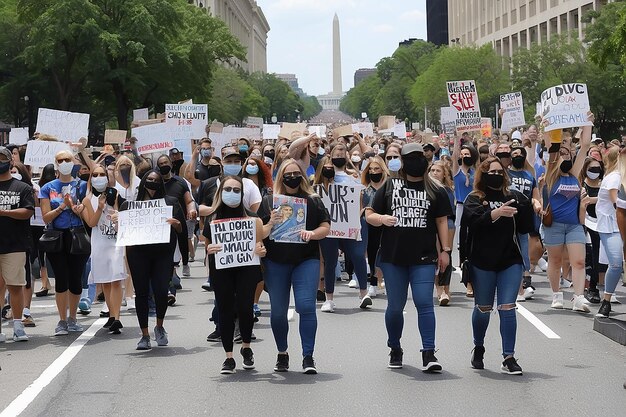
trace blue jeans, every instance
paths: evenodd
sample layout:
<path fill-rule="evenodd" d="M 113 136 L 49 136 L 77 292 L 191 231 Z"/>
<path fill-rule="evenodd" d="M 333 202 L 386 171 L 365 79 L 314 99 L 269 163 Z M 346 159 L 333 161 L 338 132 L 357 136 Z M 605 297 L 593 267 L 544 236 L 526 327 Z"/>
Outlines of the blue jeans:
<path fill-rule="evenodd" d="M 388 303 L 385 315 L 385 320 L 388 336 L 387 346 L 394 349 L 401 347 L 400 341 L 402 334 L 404 322 L 403 310 L 407 302 L 408 288 L 410 284 L 413 299 L 418 315 L 418 327 L 422 341 L 422 351 L 435 349 L 435 329 L 436 325 L 433 302 L 433 293 L 436 265 L 428 265 L 398 266 L 390 263 L 381 262 L 380 267 L 384 274 Z"/>
<path fill-rule="evenodd" d="M 287 316 L 290 298 L 290 291 L 293 286 L 296 311 L 299 315 L 299 329 L 302 346 L 303 356 L 313 355 L 317 328 L 316 305 L 316 297 L 319 280 L 320 261 L 316 259 L 309 259 L 295 265 L 278 263 L 267 259 L 263 261 L 265 266 L 265 283 L 271 302 L 270 322 L 277 348 L 279 352 L 286 352 L 288 347 L 288 332 L 289 328 Z"/>
<path fill-rule="evenodd" d="M 619 232 L 612 233 L 599 233 L 600 239 L 605 250 L 609 263 L 605 278 L 605 293 L 613 294 L 621 277 L 623 270 L 623 243 Z"/>
<path fill-rule="evenodd" d="M 530 267 L 529 248 L 529 234 L 518 234 L 518 237 L 520 245 L 521 255 L 522 255 L 524 271 L 530 271 Z"/>
<path fill-rule="evenodd" d="M 354 271 L 361 290 L 367 289 L 367 271 L 366 252 L 367 248 L 368 228 L 363 217 L 361 220 L 361 241 L 348 239 L 326 238 L 320 241 L 321 252 L 324 259 L 324 274 L 325 292 L 329 294 L 333 294 L 334 290 L 336 274 L 335 270 L 338 262 L 338 252 L 340 248 L 343 251 L 346 258 L 351 260 L 354 266 Z"/>
<path fill-rule="evenodd" d="M 497 306 L 500 319 L 500 332 L 502 340 L 503 357 L 513 355 L 515 348 L 517 324 L 515 311 L 516 299 L 522 278 L 523 264 L 516 264 L 500 271 L 488 271 L 472 266 L 472 271 L 475 305 L 472 316 L 474 346 L 483 346 L 485 336 L 489 323 L 494 300 L 497 292 Z"/>

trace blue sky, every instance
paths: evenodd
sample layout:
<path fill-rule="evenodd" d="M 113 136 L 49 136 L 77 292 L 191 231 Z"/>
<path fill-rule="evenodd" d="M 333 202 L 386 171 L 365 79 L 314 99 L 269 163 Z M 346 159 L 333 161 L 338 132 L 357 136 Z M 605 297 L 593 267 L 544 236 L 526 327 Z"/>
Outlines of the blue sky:
<path fill-rule="evenodd" d="M 332 90 L 332 28 L 333 17 L 336 12 L 340 20 L 343 75 L 343 88 L 345 92 L 353 87 L 354 72 L 359 68 L 372 68 L 381 58 L 391 55 L 401 41 L 412 37 L 426 39 L 426 15 L 425 0 L 257 0 L 257 4 L 262 8 L 271 28 L 268 38 L 268 71 L 279 73 L 295 73 L 298 78 L 300 87 L 308 94 L 315 95 L 326 94 Z"/>

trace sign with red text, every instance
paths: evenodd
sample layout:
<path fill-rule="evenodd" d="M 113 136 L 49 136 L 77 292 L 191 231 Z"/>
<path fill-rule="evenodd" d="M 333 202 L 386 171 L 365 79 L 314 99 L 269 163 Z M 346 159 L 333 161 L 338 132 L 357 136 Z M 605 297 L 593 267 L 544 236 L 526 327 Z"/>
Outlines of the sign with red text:
<path fill-rule="evenodd" d="M 450 106 L 456 109 L 457 113 L 456 124 L 456 131 L 460 133 L 472 131 L 479 131 L 481 128 L 481 115 L 475 80 L 467 80 L 465 81 L 455 81 L 447 82 L 447 91 Z"/>
<path fill-rule="evenodd" d="M 208 106 L 205 104 L 166 104 L 165 109 L 165 123 L 170 130 L 173 139 L 201 139 L 206 137 L 206 127 L 208 123 Z"/>
<path fill-rule="evenodd" d="M 526 125 L 525 120 L 522 95 L 522 92 L 514 92 L 500 95 L 500 107 L 503 111 L 501 125 L 500 127 L 503 132 L 507 132 L 517 127 Z"/>
<path fill-rule="evenodd" d="M 574 83 L 569 83 L 555 86 L 547 89 L 541 93 L 542 115 L 547 124 L 543 130 L 550 131 L 559 129 L 572 127 L 591 126 L 593 123 L 587 120 L 587 114 L 590 110 L 590 106 L 588 97 L 586 84 Z"/>
<path fill-rule="evenodd" d="M 139 154 L 145 154 L 157 152 L 162 152 L 164 153 L 175 147 L 175 145 L 168 127 L 165 123 L 158 123 L 134 128 L 132 130 L 132 136 L 137 138 L 137 150 Z"/>

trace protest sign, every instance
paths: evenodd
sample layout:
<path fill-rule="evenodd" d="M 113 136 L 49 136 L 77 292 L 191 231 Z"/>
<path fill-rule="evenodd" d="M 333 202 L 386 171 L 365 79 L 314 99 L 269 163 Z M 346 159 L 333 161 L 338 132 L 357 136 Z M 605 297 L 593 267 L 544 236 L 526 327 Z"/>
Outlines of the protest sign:
<path fill-rule="evenodd" d="M 250 140 L 254 140 L 261 139 L 261 128 L 247 128 L 232 126 L 226 126 L 223 130 L 224 139 L 229 142 L 235 141 L 241 138 L 245 138 Z"/>
<path fill-rule="evenodd" d="M 255 255 L 256 237 L 256 222 L 255 218 L 235 218 L 237 219 L 219 220 L 215 220 L 210 223 L 211 237 L 212 244 L 218 244 L 222 246 L 222 250 L 215 254 L 215 266 L 217 270 L 243 266 L 260 265 L 259 257 Z"/>
<path fill-rule="evenodd" d="M 205 104 L 165 104 L 165 124 L 170 129 L 171 139 L 203 139 L 206 135 L 205 129 L 208 123 L 208 106 Z"/>
<path fill-rule="evenodd" d="M 11 128 L 9 135 L 9 143 L 17 145 L 24 145 L 28 142 L 29 136 L 29 130 L 26 126 L 25 128 Z"/>
<path fill-rule="evenodd" d="M 406 132 L 407 134 L 406 126 L 404 122 L 402 122 L 394 125 L 393 130 L 393 134 L 397 137 L 403 139 L 407 138 L 406 137 Z"/>
<path fill-rule="evenodd" d="M 353 129 L 351 123 L 350 125 L 346 125 L 338 127 L 333 130 L 333 137 L 336 138 L 347 136 L 352 137 L 353 135 Z"/>
<path fill-rule="evenodd" d="M 541 93 L 542 113 L 544 120 L 548 120 L 548 124 L 543 130 L 548 131 L 571 127 L 591 126 L 593 123 L 587 120 L 587 114 L 590 110 L 586 84 L 574 83 L 569 83 L 555 86 L 547 89 Z"/>
<path fill-rule="evenodd" d="M 464 81 L 455 81 L 447 82 L 447 89 L 449 102 L 450 106 L 455 108 L 457 112 L 456 123 L 456 131 L 460 133 L 480 130 L 481 126 L 481 117 L 478 96 L 475 81 L 470 80 Z"/>
<path fill-rule="evenodd" d="M 147 108 L 142 108 L 140 109 L 134 109 L 133 112 L 133 121 L 139 121 L 148 120 L 149 118 L 149 109 Z"/>
<path fill-rule="evenodd" d="M 526 125 L 525 120 L 522 95 L 521 92 L 515 92 L 506 94 L 500 95 L 500 107 L 503 111 L 501 125 L 500 127 L 503 132 L 507 132 L 517 127 Z"/>
<path fill-rule="evenodd" d="M 388 129 L 393 129 L 396 123 L 395 118 L 396 120 L 395 116 L 380 116 L 378 119 L 378 128 L 383 130 Z"/>
<path fill-rule="evenodd" d="M 88 138 L 89 114 L 77 113 L 55 110 L 44 108 L 40 108 L 38 114 L 36 132 L 53 136 L 62 141 L 71 141 L 76 142 L 82 137 Z"/>
<path fill-rule="evenodd" d="M 281 129 L 281 126 L 277 124 L 264 124 L 262 133 L 263 139 L 267 139 L 274 140 L 278 139 L 278 135 Z"/>
<path fill-rule="evenodd" d="M 307 128 L 309 132 L 309 134 L 314 134 L 319 138 L 325 138 L 326 136 L 327 127 L 324 125 L 309 125 Z"/>
<path fill-rule="evenodd" d="M 224 134 L 220 132 L 221 133 L 210 132 L 209 137 L 211 140 L 211 145 L 215 151 L 216 156 L 221 157 L 221 149 L 226 146 L 230 146 L 230 140 L 227 140 Z"/>
<path fill-rule="evenodd" d="M 178 104 L 182 104 L 185 105 L 189 104 L 193 104 L 193 99 L 188 99 L 180 101 L 179 100 Z"/>
<path fill-rule="evenodd" d="M 183 157 L 186 162 L 190 162 L 193 150 L 192 139 L 175 139 L 174 142 L 174 147 L 178 149 L 183 155 Z"/>
<path fill-rule="evenodd" d="M 44 167 L 48 164 L 55 164 L 55 155 L 62 150 L 71 151 L 69 144 L 62 142 L 52 141 L 34 140 L 29 142 L 26 151 L 24 162 L 24 164 L 33 167 Z"/>
<path fill-rule="evenodd" d="M 210 125 L 209 130 L 211 132 L 218 133 L 222 133 L 224 128 L 224 124 L 215 120 L 213 120 Z"/>
<path fill-rule="evenodd" d="M 263 127 L 264 121 L 262 117 L 256 117 L 248 116 L 244 121 L 246 127 L 256 128 L 260 128 Z"/>
<path fill-rule="evenodd" d="M 491 138 L 492 134 L 492 122 L 490 118 L 481 118 L 481 136 L 484 138 Z"/>
<path fill-rule="evenodd" d="M 456 130 L 456 122 L 457 114 L 456 116 L 457 110 L 453 107 L 440 107 L 440 122 L 445 134 L 451 135 L 455 134 Z"/>
<path fill-rule="evenodd" d="M 115 130 L 108 129 L 105 130 L 104 143 L 107 144 L 122 144 L 126 142 L 127 131 L 123 130 Z"/>
<path fill-rule="evenodd" d="M 328 189 L 321 185 L 315 186 L 315 191 L 321 197 L 324 204 L 330 215 L 331 221 L 331 229 L 328 238 L 336 238 L 361 240 L 360 231 L 361 227 L 360 218 L 360 194 L 363 186 L 357 184 L 353 185 L 329 184 Z"/>
<path fill-rule="evenodd" d="M 373 131 L 374 126 L 373 123 L 365 122 L 359 122 L 361 123 L 352 124 L 352 128 L 353 132 L 357 132 L 362 134 L 365 137 L 373 137 L 374 135 L 374 129 Z"/>
<path fill-rule="evenodd" d="M 119 212 L 118 219 L 118 229 L 116 246 L 129 246 L 168 243 L 170 240 L 170 233 L 171 225 L 167 223 L 167 219 L 172 218 L 172 207 L 167 205 L 164 199 L 154 199 L 156 200 L 136 201 L 127 201 L 128 209 Z"/>
<path fill-rule="evenodd" d="M 306 243 L 300 237 L 300 232 L 306 228 L 307 206 L 307 200 L 304 198 L 293 197 L 277 194 L 273 194 L 273 207 L 281 213 L 282 219 L 280 223 L 273 226 L 269 238 L 277 242 L 290 243 Z"/>
<path fill-rule="evenodd" d="M 305 130 L 306 132 L 307 127 L 306 123 L 290 123 L 286 122 L 282 124 L 281 129 L 279 133 L 279 138 L 283 138 L 291 140 L 294 133 L 297 135 L 293 138 L 303 137 Z"/>
<path fill-rule="evenodd" d="M 132 136 L 137 138 L 137 150 L 139 154 L 144 154 L 156 152 L 166 152 L 174 147 L 174 142 L 171 137 L 170 132 L 165 123 L 159 123 L 138 127 L 132 129 Z"/>

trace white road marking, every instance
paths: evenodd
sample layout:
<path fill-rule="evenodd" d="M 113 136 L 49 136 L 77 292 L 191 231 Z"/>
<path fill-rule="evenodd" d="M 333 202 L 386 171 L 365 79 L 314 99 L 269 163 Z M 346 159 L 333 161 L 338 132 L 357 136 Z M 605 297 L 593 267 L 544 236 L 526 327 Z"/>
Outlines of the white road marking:
<path fill-rule="evenodd" d="M 71 344 L 47 369 L 13 401 L 0 413 L 0 417 L 15 417 L 20 415 L 36 398 L 47 385 L 65 368 L 96 333 L 108 319 L 106 318 L 99 318 Z"/>
<path fill-rule="evenodd" d="M 518 312 L 527 320 L 548 338 L 551 339 L 560 339 L 560 336 L 553 331 L 538 318 L 532 313 L 524 307 L 518 303 L 517 306 Z"/>
<path fill-rule="evenodd" d="M 55 308 L 57 307 L 56 304 L 32 304 L 30 308 L 32 311 L 32 309 L 41 308 Z"/>

